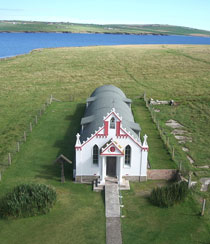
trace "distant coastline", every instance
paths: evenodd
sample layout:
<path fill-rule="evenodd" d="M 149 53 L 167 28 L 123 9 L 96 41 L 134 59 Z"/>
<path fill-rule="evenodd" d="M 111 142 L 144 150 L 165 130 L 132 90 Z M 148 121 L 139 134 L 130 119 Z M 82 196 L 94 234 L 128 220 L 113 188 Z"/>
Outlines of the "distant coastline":
<path fill-rule="evenodd" d="M 104 34 L 111 35 L 109 34 L 116 35 L 136 35 L 143 36 L 147 35 L 158 36 L 173 36 L 173 34 L 157 33 L 137 33 L 119 32 L 92 32 L 88 31 L 84 32 L 80 32 L 62 31 L 28 31 L 1 31 L 0 29 L 0 33 L 34 33 L 57 33 L 74 34 Z M 185 36 L 204 37 L 210 37 L 210 35 L 202 34 L 189 34 L 187 35 L 182 35 Z"/>
<path fill-rule="evenodd" d="M 68 32 L 64 32 L 28 31 L 17 32 L 13 31 L 5 31 L 0 33 L 0 46 L 2 47 L 0 51 L 0 57 L 1 59 L 29 53 L 33 50 L 39 50 L 43 48 L 73 47 L 103 46 L 126 45 L 183 45 L 210 45 L 210 37 L 208 38 L 201 36 L 170 35 L 162 34 L 153 34 L 149 33 L 145 34 L 117 33 L 98 33 L 86 32 L 80 33 Z"/>
<path fill-rule="evenodd" d="M 121 32 L 92 32 L 88 31 L 84 32 L 79 32 L 63 31 L 55 31 L 57 32 L 53 31 L 1 31 L 0 29 L 0 33 L 64 33 L 69 34 L 67 33 L 72 34 L 105 34 L 122 35 L 146 35 L 163 36 L 169 36 L 168 34 L 156 33 L 137 33 Z"/>
<path fill-rule="evenodd" d="M 62 22 L 48 22 L 26 21 L 15 21 L 17 20 L 10 21 L 6 21 L 2 20 L 0 23 L 0 33 L 65 33 L 98 34 L 107 34 L 138 35 L 150 35 L 165 36 L 174 35 L 195 36 L 210 37 L 210 31 L 205 30 L 201 30 L 187 27 L 179 26 L 166 25 L 154 24 L 142 25 L 138 25 L 118 24 L 120 25 L 112 24 L 108 25 L 90 24 L 85 24 Z"/>

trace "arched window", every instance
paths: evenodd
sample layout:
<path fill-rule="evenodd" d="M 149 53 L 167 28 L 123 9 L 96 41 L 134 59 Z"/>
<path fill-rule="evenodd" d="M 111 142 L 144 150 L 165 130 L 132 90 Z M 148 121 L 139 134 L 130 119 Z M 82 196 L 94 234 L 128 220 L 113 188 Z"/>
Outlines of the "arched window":
<path fill-rule="evenodd" d="M 115 118 L 113 116 L 110 121 L 110 128 L 115 129 Z"/>
<path fill-rule="evenodd" d="M 99 149 L 97 145 L 94 145 L 93 150 L 93 164 L 98 164 L 99 154 Z"/>
<path fill-rule="evenodd" d="M 130 166 L 131 158 L 131 148 L 128 144 L 125 149 L 125 165 Z"/>

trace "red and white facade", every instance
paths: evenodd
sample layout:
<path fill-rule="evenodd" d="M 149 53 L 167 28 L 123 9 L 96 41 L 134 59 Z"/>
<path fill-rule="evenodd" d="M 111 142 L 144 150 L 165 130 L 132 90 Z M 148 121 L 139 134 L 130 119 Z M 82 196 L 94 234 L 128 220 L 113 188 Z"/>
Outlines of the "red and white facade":
<path fill-rule="evenodd" d="M 143 144 L 140 139 L 140 135 L 136 136 L 136 137 L 128 131 L 122 125 L 122 119 L 114 108 L 103 118 L 103 126 L 101 127 L 85 141 L 81 143 L 79 133 L 77 134 L 77 138 L 75 146 L 76 162 L 76 168 L 74 171 L 74 177 L 77 182 L 91 182 L 94 178 L 99 178 L 100 183 L 104 184 L 107 176 L 117 177 L 119 182 L 122 184 L 123 178 L 134 181 L 145 181 L 147 178 L 147 164 L 148 150 L 147 137 L 145 134 Z"/>

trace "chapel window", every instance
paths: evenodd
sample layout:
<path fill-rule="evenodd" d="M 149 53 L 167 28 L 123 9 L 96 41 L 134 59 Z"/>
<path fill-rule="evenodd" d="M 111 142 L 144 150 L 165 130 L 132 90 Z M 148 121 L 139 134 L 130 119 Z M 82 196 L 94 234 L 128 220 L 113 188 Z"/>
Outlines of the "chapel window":
<path fill-rule="evenodd" d="M 125 149 L 125 165 L 130 166 L 131 158 L 131 148 L 128 144 Z"/>
<path fill-rule="evenodd" d="M 99 149 L 97 145 L 94 145 L 93 150 L 93 164 L 98 164 L 99 156 Z"/>
<path fill-rule="evenodd" d="M 110 121 L 110 127 L 111 129 L 115 129 L 115 118 L 113 116 Z"/>

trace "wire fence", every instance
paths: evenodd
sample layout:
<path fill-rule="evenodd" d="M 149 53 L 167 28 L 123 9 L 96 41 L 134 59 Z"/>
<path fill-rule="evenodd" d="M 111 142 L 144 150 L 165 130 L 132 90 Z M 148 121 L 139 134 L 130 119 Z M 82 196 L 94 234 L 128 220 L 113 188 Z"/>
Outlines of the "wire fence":
<path fill-rule="evenodd" d="M 48 106 L 49 107 L 52 103 L 54 101 L 60 101 L 60 100 L 53 98 L 52 94 L 41 107 L 33 117 L 33 118 L 25 128 L 18 140 L 11 145 L 10 150 L 7 154 L 3 155 L 3 156 L 0 162 L 0 180 L 1 182 L 3 172 L 11 165 L 16 154 L 20 152 L 21 150 L 22 145 L 26 142 L 28 137 L 31 132 L 32 134 L 33 129 L 38 123 L 42 116 L 45 112 Z"/>
<path fill-rule="evenodd" d="M 171 156 L 172 161 L 174 162 L 179 170 L 183 172 L 183 174 L 188 174 L 189 168 L 187 165 L 185 160 L 182 154 L 178 149 L 176 143 L 174 143 L 174 140 L 170 139 L 170 137 L 166 130 L 164 129 L 163 124 L 159 119 L 158 120 L 157 114 L 153 108 L 152 105 L 149 104 L 149 100 L 146 96 L 146 93 L 144 93 L 143 98 L 145 102 L 145 104 L 151 115 L 151 117 L 157 128 L 161 138 L 165 145 L 168 151 Z"/>

